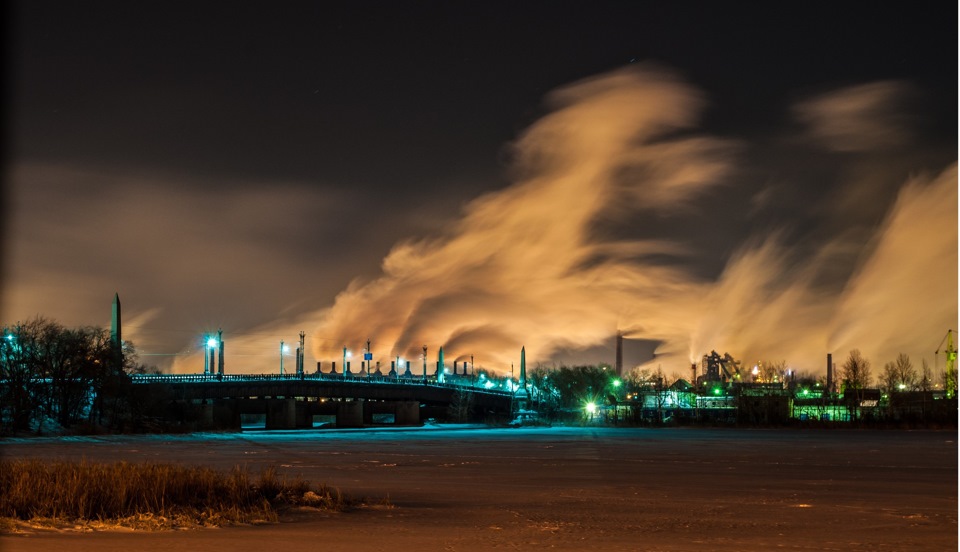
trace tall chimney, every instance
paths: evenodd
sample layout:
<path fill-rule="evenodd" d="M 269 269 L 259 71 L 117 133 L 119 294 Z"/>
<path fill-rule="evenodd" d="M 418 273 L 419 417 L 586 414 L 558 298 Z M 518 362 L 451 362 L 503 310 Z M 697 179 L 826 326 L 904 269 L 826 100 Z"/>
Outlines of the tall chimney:
<path fill-rule="evenodd" d="M 828 393 L 833 393 L 833 371 L 832 354 L 828 352 L 827 357 L 827 380 L 826 385 Z"/>
<path fill-rule="evenodd" d="M 622 332 L 618 330 L 616 340 L 616 372 L 618 378 L 622 377 L 623 361 L 623 337 Z"/>

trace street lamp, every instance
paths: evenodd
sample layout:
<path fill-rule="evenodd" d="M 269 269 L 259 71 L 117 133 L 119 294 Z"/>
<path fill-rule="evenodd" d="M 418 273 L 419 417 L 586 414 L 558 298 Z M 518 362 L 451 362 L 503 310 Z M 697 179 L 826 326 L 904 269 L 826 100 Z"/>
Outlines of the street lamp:
<path fill-rule="evenodd" d="M 216 369 L 214 361 L 215 353 L 218 343 L 217 339 L 211 336 L 206 339 L 206 347 L 209 351 L 205 351 L 205 375 L 211 375 L 215 373 Z"/>
<path fill-rule="evenodd" d="M 283 355 L 289 351 L 289 347 L 285 345 L 283 341 L 280 341 L 280 375 L 284 375 L 283 364 Z"/>
<path fill-rule="evenodd" d="M 585 411 L 589 416 L 589 421 L 593 421 L 595 415 L 597 411 L 597 406 L 595 402 L 588 402 L 585 406 Z"/>

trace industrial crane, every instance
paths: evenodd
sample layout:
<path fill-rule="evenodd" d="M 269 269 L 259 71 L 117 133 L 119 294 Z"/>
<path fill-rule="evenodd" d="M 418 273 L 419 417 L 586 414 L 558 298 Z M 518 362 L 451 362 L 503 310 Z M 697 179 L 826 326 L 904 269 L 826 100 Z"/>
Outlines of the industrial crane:
<path fill-rule="evenodd" d="M 957 384 L 956 364 L 957 354 L 952 335 L 952 329 L 948 329 L 947 333 L 943 339 L 935 352 L 935 367 L 938 367 L 938 355 L 942 348 L 946 354 L 945 374 L 946 378 L 945 385 L 946 398 L 951 398 L 955 395 Z M 946 348 L 943 349 L 944 343 L 946 343 Z"/>

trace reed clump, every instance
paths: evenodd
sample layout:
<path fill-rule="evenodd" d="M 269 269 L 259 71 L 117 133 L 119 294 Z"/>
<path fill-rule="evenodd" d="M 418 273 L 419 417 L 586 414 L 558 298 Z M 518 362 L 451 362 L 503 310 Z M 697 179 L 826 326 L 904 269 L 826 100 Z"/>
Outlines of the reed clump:
<path fill-rule="evenodd" d="M 330 510 L 342 510 L 347 504 L 339 491 L 322 486 L 316 489 L 301 479 L 288 481 L 270 467 L 253 476 L 246 469 L 237 467 L 226 473 L 207 468 L 160 463 L 106 463 L 28 460 L 0 461 L 0 518 L 11 520 L 55 520 L 74 523 L 105 522 L 140 528 L 171 528 L 189 526 L 213 526 L 278 521 L 277 510 L 292 506 L 305 506 Z"/>

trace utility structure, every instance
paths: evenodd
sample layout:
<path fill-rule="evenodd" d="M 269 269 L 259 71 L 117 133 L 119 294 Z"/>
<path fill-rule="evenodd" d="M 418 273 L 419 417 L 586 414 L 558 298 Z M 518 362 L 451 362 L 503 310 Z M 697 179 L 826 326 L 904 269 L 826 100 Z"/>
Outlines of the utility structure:
<path fill-rule="evenodd" d="M 342 361 L 343 365 L 342 366 L 342 374 L 345 379 L 350 373 L 349 364 L 347 358 L 351 356 L 350 352 L 345 345 L 342 351 L 343 352 Z M 336 373 L 334 366 L 333 373 Z"/>
<path fill-rule="evenodd" d="M 224 374 L 224 343 L 222 337 L 222 329 L 218 329 L 217 336 L 207 335 L 204 338 L 204 375 Z"/>
<path fill-rule="evenodd" d="M 370 376 L 372 372 L 372 361 L 373 357 L 371 347 L 371 340 L 368 338 L 366 342 L 366 348 L 364 353 L 364 357 L 363 361 L 361 365 L 361 369 L 360 376 Z"/>
<path fill-rule="evenodd" d="M 304 376 L 304 358 L 305 336 L 305 332 L 300 330 L 299 337 L 299 345 L 297 350 L 296 367 L 296 374 L 299 378 Z"/>
<path fill-rule="evenodd" d="M 740 363 L 727 353 L 722 357 L 715 351 L 711 351 L 710 355 L 704 355 L 702 360 L 703 374 L 697 378 L 696 385 L 701 386 L 709 382 L 720 382 L 725 383 L 729 381 L 741 381 Z"/>
<path fill-rule="evenodd" d="M 942 348 L 946 356 L 945 365 L 945 387 L 944 391 L 948 399 L 955 397 L 957 386 L 957 370 L 956 365 L 957 351 L 954 345 L 952 329 L 949 329 L 935 352 L 935 368 L 938 364 L 938 356 Z M 946 342 L 946 348 L 943 347 Z"/>
<path fill-rule="evenodd" d="M 423 351 L 423 378 L 425 382 L 427 378 L 427 353 L 428 349 L 426 345 L 423 345 L 422 349 Z"/>
<path fill-rule="evenodd" d="M 438 360 L 437 367 L 436 378 L 439 383 L 444 383 L 445 379 L 444 354 L 443 347 L 441 346 L 438 351 Z"/>
<path fill-rule="evenodd" d="M 222 338 L 222 329 L 218 329 L 218 336 L 217 340 L 219 351 L 217 368 L 218 372 L 218 375 L 222 376 L 224 373 L 224 342 Z"/>

